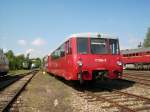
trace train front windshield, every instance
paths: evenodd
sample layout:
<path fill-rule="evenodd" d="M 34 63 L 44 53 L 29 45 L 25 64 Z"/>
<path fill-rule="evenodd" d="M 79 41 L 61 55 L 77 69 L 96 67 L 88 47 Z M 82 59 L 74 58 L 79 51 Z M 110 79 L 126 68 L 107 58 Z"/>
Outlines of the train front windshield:
<path fill-rule="evenodd" d="M 94 54 L 108 54 L 109 52 L 109 50 L 107 46 L 107 40 L 106 39 L 98 38 L 91 38 L 90 47 L 91 45 L 91 53 Z"/>
<path fill-rule="evenodd" d="M 119 44 L 118 39 L 113 39 L 97 38 L 90 38 L 90 48 L 91 48 L 89 52 L 88 50 L 88 39 L 86 38 L 78 38 L 77 41 L 77 47 L 78 53 L 85 54 L 89 53 L 90 51 L 90 53 L 95 54 L 119 54 Z"/>

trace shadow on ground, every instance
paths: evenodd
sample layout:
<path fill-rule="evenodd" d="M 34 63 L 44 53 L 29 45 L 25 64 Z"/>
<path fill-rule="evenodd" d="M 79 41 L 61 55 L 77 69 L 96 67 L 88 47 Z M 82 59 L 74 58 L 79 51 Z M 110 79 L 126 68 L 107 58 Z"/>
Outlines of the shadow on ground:
<path fill-rule="evenodd" d="M 72 88 L 77 90 L 80 91 L 85 91 L 98 92 L 111 91 L 116 90 L 120 90 L 128 88 L 133 86 L 135 83 L 134 81 L 130 81 L 122 79 L 110 80 L 102 80 L 104 81 L 97 80 L 97 81 L 93 83 L 89 81 L 88 83 L 88 81 L 86 82 L 82 85 L 80 85 L 78 81 L 70 81 L 66 80 L 63 78 L 56 76 L 52 75 L 54 74 L 49 74 L 49 75 L 54 77 L 59 81 L 60 81 L 68 86 L 72 87 Z"/>
<path fill-rule="evenodd" d="M 0 91 L 4 90 L 4 89 L 10 85 L 23 77 L 25 76 L 23 75 L 13 75 L 15 76 L 9 75 L 5 75 L 7 76 L 0 77 Z"/>

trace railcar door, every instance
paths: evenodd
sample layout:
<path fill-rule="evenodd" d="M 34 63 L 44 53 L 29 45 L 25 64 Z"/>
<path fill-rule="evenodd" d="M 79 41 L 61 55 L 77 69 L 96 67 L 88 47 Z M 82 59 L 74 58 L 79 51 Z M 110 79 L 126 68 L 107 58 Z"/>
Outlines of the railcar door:
<path fill-rule="evenodd" d="M 66 63 L 64 62 L 66 62 L 65 57 L 65 44 L 62 44 L 60 47 L 59 52 L 59 56 L 60 54 L 58 61 L 58 74 L 60 74 L 63 78 L 65 76 L 66 72 L 65 68 L 66 69 L 65 65 L 66 67 Z"/>
<path fill-rule="evenodd" d="M 65 60 L 66 64 L 65 69 L 66 67 L 66 72 L 65 77 L 67 80 L 71 80 L 72 79 L 73 67 L 73 62 L 72 53 L 72 49 L 71 38 L 70 40 L 66 41 L 65 45 L 66 44 L 65 54 L 66 52 Z"/>

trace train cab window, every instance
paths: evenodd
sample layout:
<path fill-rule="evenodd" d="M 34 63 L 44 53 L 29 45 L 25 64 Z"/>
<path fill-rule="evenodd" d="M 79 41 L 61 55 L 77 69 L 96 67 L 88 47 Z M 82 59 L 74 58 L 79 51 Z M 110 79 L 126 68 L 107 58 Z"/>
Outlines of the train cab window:
<path fill-rule="evenodd" d="M 120 50 L 119 52 L 119 44 L 118 39 L 109 39 L 109 43 L 110 49 L 112 54 L 119 54 Z"/>
<path fill-rule="evenodd" d="M 88 38 L 77 38 L 77 52 L 83 54 L 87 54 L 88 52 Z"/>
<path fill-rule="evenodd" d="M 100 38 L 91 38 L 91 53 L 94 54 L 104 54 L 108 53 L 107 43 L 106 39 Z"/>

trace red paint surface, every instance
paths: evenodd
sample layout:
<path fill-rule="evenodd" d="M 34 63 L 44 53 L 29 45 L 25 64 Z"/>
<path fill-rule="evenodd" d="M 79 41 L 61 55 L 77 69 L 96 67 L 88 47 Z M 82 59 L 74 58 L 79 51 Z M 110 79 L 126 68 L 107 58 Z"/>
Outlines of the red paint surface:
<path fill-rule="evenodd" d="M 76 39 L 75 37 L 71 38 L 68 40 L 71 41 L 72 50 L 72 54 L 65 54 L 65 56 L 61 58 L 55 60 L 51 60 L 51 56 L 49 56 L 48 61 L 48 72 L 50 72 L 56 75 L 63 77 L 67 80 L 78 80 L 78 75 L 77 75 L 79 71 L 79 67 L 77 63 L 78 60 L 81 59 L 83 63 L 82 69 L 83 75 L 83 79 L 86 80 L 92 80 L 92 71 L 95 70 L 108 70 L 109 72 L 108 76 L 107 77 L 111 79 L 117 78 L 120 77 L 113 72 L 113 71 L 117 71 L 122 72 L 123 69 L 122 66 L 118 66 L 116 62 L 121 60 L 121 55 L 117 55 L 105 54 L 101 55 L 91 54 L 77 54 Z M 96 59 L 105 60 L 107 61 L 99 61 L 101 62 L 95 61 Z M 84 74 L 85 72 L 83 71 L 88 71 L 88 74 Z"/>

